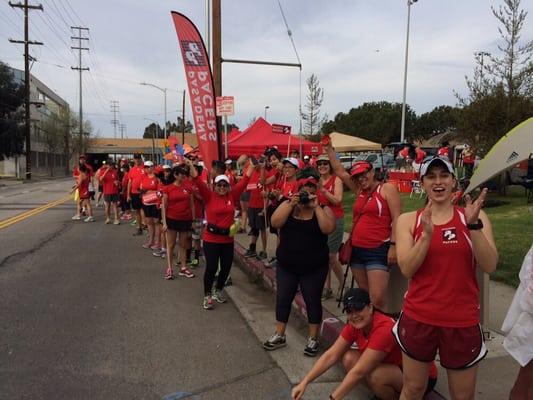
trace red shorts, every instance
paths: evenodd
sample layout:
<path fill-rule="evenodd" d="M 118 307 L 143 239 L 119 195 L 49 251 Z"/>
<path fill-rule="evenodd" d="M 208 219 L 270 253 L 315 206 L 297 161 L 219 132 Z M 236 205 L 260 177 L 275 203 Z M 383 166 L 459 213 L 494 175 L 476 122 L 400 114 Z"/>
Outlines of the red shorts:
<path fill-rule="evenodd" d="M 457 328 L 429 325 L 415 320 L 402 313 L 393 328 L 395 338 L 402 350 L 407 356 L 422 362 L 430 362 L 434 360 L 438 349 L 441 366 L 447 369 L 464 369 L 472 367 L 486 356 L 487 352 L 480 325 L 463 328 Z"/>

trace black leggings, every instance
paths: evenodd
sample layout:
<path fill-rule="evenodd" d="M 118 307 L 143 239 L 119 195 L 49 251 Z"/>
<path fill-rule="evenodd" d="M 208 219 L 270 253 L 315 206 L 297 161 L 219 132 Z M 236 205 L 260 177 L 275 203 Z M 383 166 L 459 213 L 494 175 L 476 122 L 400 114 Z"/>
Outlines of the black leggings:
<path fill-rule="evenodd" d="M 216 287 L 218 290 L 222 290 L 227 279 L 233 262 L 234 252 L 234 243 L 218 243 L 206 242 L 204 241 L 203 246 L 206 263 L 206 267 L 204 275 L 204 295 L 210 295 L 213 287 L 214 279 L 220 262 L 220 270 L 218 275 Z"/>
<path fill-rule="evenodd" d="M 299 284 L 306 306 L 309 324 L 317 324 L 321 323 L 322 317 L 322 307 L 321 298 L 324 285 L 328 271 L 328 266 L 323 267 L 304 274 L 299 274 L 291 272 L 279 266 L 276 270 L 276 282 L 277 286 L 276 307 L 276 320 L 280 322 L 287 323 L 288 321 L 292 303 L 296 294 Z"/>

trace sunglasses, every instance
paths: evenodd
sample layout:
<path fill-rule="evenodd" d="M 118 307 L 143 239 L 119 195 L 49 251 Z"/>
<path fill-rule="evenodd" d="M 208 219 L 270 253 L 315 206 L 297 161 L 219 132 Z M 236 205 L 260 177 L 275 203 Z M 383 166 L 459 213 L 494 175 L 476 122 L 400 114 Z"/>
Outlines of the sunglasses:
<path fill-rule="evenodd" d="M 229 188 L 229 185 L 226 183 L 218 183 L 214 186 L 221 188 Z"/>
<path fill-rule="evenodd" d="M 321 162 L 317 162 L 317 166 L 328 166 L 329 164 L 329 162 L 325 161 L 319 161 Z"/>

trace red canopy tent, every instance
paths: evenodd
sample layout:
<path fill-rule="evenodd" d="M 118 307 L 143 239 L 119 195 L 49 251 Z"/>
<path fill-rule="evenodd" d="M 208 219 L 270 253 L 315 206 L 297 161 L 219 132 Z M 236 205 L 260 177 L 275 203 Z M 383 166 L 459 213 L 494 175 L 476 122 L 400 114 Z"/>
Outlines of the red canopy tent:
<path fill-rule="evenodd" d="M 258 156 L 262 154 L 266 147 L 271 147 L 276 146 L 282 155 L 286 157 L 290 142 L 290 150 L 300 150 L 300 143 L 301 141 L 303 155 L 321 154 L 322 148 L 320 143 L 311 142 L 300 138 L 299 136 L 293 135 L 273 133 L 272 126 L 262 118 L 258 118 L 251 126 L 246 129 L 239 135 L 235 135 L 228 140 L 228 150 L 230 158 L 236 158 L 243 154 Z"/>

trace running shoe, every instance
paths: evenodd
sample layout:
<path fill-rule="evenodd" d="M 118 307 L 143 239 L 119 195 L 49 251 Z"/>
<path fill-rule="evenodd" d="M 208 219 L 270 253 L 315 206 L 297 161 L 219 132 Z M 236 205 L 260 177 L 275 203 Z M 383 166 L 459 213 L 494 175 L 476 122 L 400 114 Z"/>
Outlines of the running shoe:
<path fill-rule="evenodd" d="M 199 265 L 199 259 L 192 259 L 189 264 L 189 267 L 192 269 L 194 269 L 198 267 Z"/>
<path fill-rule="evenodd" d="M 120 225 L 120 221 L 117 219 L 115 220 L 114 220 L 113 224 L 116 225 Z"/>
<path fill-rule="evenodd" d="M 195 277 L 194 273 L 192 273 L 189 269 L 185 268 L 180 268 L 179 272 L 178 273 L 179 276 L 183 276 L 187 278 L 193 278 Z"/>
<path fill-rule="evenodd" d="M 167 270 L 164 277 L 165 280 L 170 280 L 174 279 L 174 275 L 172 269 L 167 269 Z"/>
<path fill-rule="evenodd" d="M 80 220 L 82 219 L 80 215 L 75 215 L 70 219 L 75 220 Z"/>
<path fill-rule="evenodd" d="M 203 304 L 203 308 L 206 310 L 210 310 L 214 309 L 214 304 L 213 300 L 211 296 L 204 296 Z"/>
<path fill-rule="evenodd" d="M 304 350 L 304 354 L 310 357 L 314 357 L 318 354 L 319 348 L 319 342 L 317 338 L 309 337 L 307 343 L 307 344 Z"/>
<path fill-rule="evenodd" d="M 331 289 L 324 289 L 323 294 L 322 292 L 321 300 L 324 301 L 333 297 L 333 293 Z"/>
<path fill-rule="evenodd" d="M 85 217 L 84 222 L 88 223 L 86 222 L 94 222 L 95 218 L 94 220 L 94 217 L 90 216 L 86 218 Z"/>
<path fill-rule="evenodd" d="M 285 335 L 281 335 L 276 332 L 269 338 L 263 343 L 263 348 L 268 351 L 276 350 L 277 349 L 286 346 L 286 337 Z"/>
<path fill-rule="evenodd" d="M 245 254 L 244 257 L 247 258 L 257 257 L 257 254 L 255 250 L 248 249 Z"/>
<path fill-rule="evenodd" d="M 106 218 L 105 223 L 106 224 L 110 224 L 110 222 L 111 222 L 109 218 Z"/>
<path fill-rule="evenodd" d="M 133 219 L 131 223 L 131 226 L 136 226 L 137 224 L 137 220 L 135 219 Z"/>
<path fill-rule="evenodd" d="M 147 242 L 145 243 L 143 243 L 142 246 L 144 249 L 151 249 L 153 245 L 153 243 Z"/>
<path fill-rule="evenodd" d="M 219 290 L 215 288 L 213 291 L 212 297 L 216 302 L 221 303 L 225 303 L 227 302 L 227 298 L 223 292 L 224 291 Z"/>
<path fill-rule="evenodd" d="M 162 250 L 156 251 L 155 251 L 151 254 L 155 257 L 165 258 L 166 256 L 166 250 L 160 249 Z"/>
<path fill-rule="evenodd" d="M 263 260 L 267 259 L 267 253 L 264 251 L 260 251 L 257 256 L 257 257 L 259 260 Z"/>

